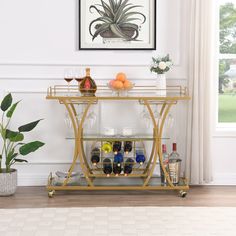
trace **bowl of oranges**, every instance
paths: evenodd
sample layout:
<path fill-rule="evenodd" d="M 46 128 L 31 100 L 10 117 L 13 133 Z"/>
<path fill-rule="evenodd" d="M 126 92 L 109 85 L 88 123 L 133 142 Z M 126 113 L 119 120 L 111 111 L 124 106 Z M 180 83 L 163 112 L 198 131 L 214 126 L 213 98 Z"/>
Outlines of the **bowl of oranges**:
<path fill-rule="evenodd" d="M 116 75 L 116 79 L 112 80 L 108 83 L 108 87 L 117 95 L 119 96 L 122 95 L 127 96 L 128 91 L 130 91 L 134 86 L 134 84 L 130 81 L 127 78 L 126 74 L 121 72 Z"/>

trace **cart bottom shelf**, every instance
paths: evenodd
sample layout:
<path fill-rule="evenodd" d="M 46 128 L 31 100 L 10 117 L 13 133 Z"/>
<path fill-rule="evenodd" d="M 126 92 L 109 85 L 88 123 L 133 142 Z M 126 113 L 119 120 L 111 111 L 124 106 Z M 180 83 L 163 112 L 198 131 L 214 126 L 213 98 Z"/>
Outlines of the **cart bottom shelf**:
<path fill-rule="evenodd" d="M 98 178 L 93 180 L 93 186 L 88 186 L 87 182 L 86 182 L 85 178 L 81 178 L 78 185 L 77 183 L 76 185 L 72 183 L 65 186 L 59 183 L 60 184 L 55 184 L 54 179 L 53 177 L 49 177 L 48 186 L 47 184 L 47 189 L 49 192 L 49 196 L 54 194 L 56 190 L 57 191 L 94 191 L 99 190 L 103 191 L 104 190 L 124 190 L 128 191 L 137 190 L 176 190 L 180 192 L 181 197 L 185 197 L 189 188 L 186 179 L 182 178 L 181 179 L 178 185 L 172 186 L 165 186 L 161 185 L 161 181 L 160 177 L 152 177 L 149 183 L 149 185 L 145 186 L 143 184 L 143 178 L 118 178 L 120 177 L 114 178 Z"/>

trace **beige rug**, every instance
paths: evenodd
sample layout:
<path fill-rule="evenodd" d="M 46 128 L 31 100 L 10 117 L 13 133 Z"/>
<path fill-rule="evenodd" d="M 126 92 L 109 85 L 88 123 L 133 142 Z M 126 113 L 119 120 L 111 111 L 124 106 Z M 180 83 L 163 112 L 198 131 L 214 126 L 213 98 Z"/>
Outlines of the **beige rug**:
<path fill-rule="evenodd" d="M 35 209 L 0 209 L 0 236 L 91 236 L 101 235 L 108 236 L 128 235 L 143 236 L 163 236 L 161 235 L 170 236 L 212 236 L 232 236 L 236 235 L 236 208 L 217 208 L 169 207 L 133 207 L 109 208 L 57 208 Z"/>

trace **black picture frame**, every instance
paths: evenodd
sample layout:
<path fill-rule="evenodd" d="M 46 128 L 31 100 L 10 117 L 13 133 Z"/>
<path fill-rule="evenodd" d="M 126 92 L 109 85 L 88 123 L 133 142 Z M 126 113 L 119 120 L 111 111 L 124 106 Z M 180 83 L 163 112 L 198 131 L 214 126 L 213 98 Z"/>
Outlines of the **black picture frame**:
<path fill-rule="evenodd" d="M 156 22 L 157 16 L 156 9 L 157 3 L 156 5 L 156 0 L 147 0 L 145 1 L 149 1 L 151 7 L 150 11 L 152 10 L 151 18 L 149 26 L 148 25 L 150 32 L 149 31 L 150 42 L 151 40 L 150 46 L 146 47 L 142 46 L 142 47 L 138 46 L 138 44 L 132 46 L 130 43 L 129 47 L 125 46 L 121 47 L 120 45 L 117 47 L 113 46 L 105 47 L 107 46 L 102 47 L 102 46 L 97 47 L 91 44 L 89 47 L 89 43 L 86 44 L 82 41 L 85 41 L 84 37 L 86 36 L 83 34 L 89 34 L 89 30 L 88 28 L 87 32 L 82 28 L 86 26 L 85 25 L 84 21 L 86 16 L 86 12 L 84 11 L 84 7 L 86 6 L 82 5 L 91 1 L 91 5 L 95 1 L 102 1 L 100 0 L 78 0 L 79 2 L 78 7 L 79 5 L 79 18 L 78 16 L 79 22 L 79 38 L 78 36 L 79 44 L 79 50 L 130 50 L 156 50 Z M 111 2 L 108 0 L 102 0 L 106 3 Z M 137 0 L 131 0 L 137 3 L 139 1 Z M 150 28 L 150 24 L 152 24 L 151 26 Z M 115 43 L 112 44 L 115 45 Z M 112 0 L 115 1 L 117 0 Z"/>

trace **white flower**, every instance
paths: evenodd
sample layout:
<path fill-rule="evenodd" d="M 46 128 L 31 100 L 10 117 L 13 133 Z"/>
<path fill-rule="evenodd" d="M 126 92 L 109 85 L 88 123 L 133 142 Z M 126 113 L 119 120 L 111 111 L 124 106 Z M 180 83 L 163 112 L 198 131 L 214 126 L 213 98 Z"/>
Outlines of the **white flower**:
<path fill-rule="evenodd" d="M 158 66 L 161 70 L 165 70 L 167 66 L 166 63 L 167 62 L 161 61 Z"/>

